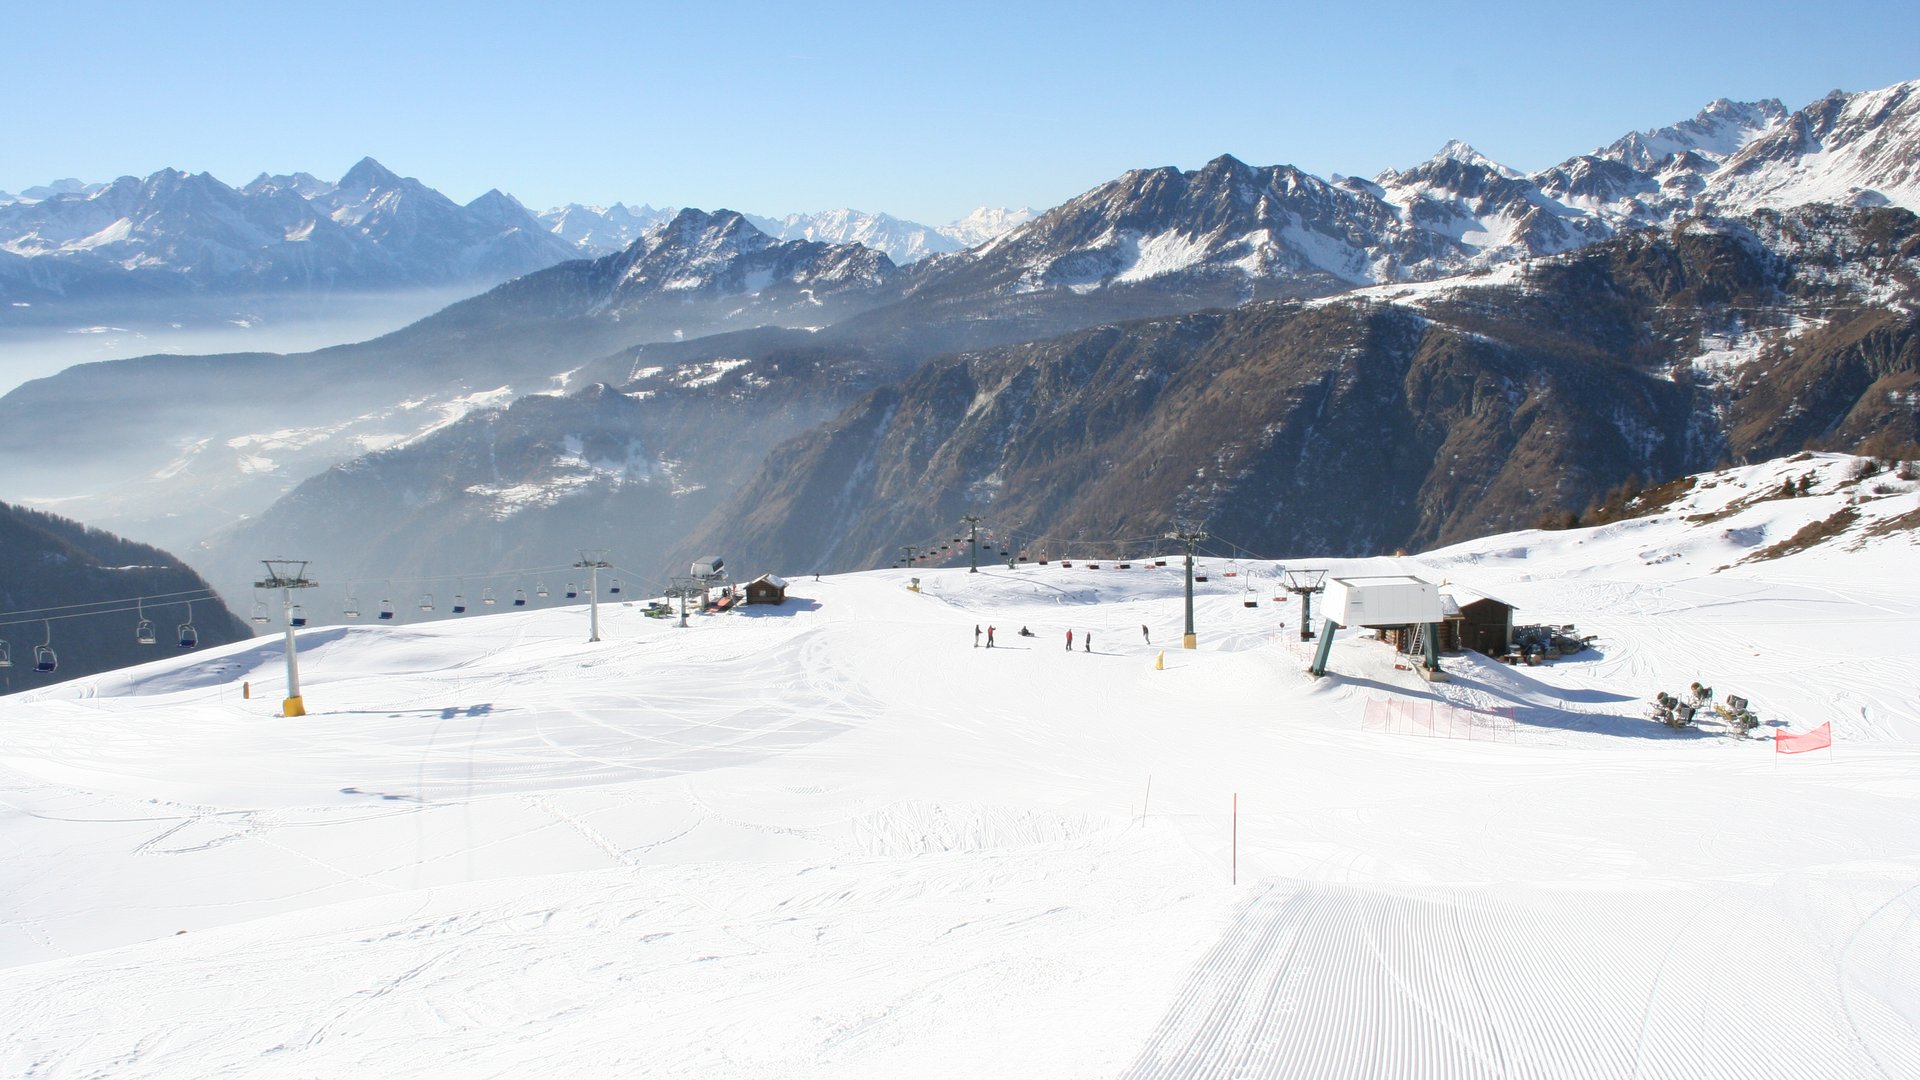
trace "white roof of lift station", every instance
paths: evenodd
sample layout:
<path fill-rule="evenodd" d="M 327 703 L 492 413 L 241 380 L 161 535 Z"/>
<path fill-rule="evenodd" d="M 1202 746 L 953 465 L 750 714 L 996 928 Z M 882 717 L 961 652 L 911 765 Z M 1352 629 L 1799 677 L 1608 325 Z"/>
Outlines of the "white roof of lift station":
<path fill-rule="evenodd" d="M 1412 576 L 1390 575 L 1336 578 L 1329 578 L 1326 589 L 1325 614 L 1338 625 L 1379 627 L 1441 622 L 1444 616 L 1438 586 Z"/>

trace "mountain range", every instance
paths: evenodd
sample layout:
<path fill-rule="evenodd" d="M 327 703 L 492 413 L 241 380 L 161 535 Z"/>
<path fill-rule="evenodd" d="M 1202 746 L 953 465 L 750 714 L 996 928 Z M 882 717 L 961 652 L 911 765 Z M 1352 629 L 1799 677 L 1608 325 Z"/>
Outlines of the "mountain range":
<path fill-rule="evenodd" d="M 1218 158 L 1197 170 L 1137 169 L 974 246 L 901 263 L 864 245 L 777 238 L 734 211 L 682 210 L 646 225 L 621 252 L 535 270 L 386 337 L 309 354 L 157 358 L 78 367 L 0 398 L 0 469 L 16 498 L 70 498 L 62 508 L 231 566 L 291 545 L 360 579 L 497 560 L 589 531 L 650 568 L 669 568 L 695 549 L 733 552 L 767 569 L 863 566 L 965 510 L 1076 544 L 1197 520 L 1251 545 L 1358 553 L 1458 538 L 1582 506 L 1634 474 L 1650 479 L 1816 441 L 1847 450 L 1914 439 L 1915 208 L 1920 206 L 1920 82 L 1785 107 L 1716 101 L 1695 117 L 1522 176 L 1455 142 L 1423 164 L 1363 180 Z M 329 193 L 355 228 L 382 220 L 373 187 L 341 183 Z M 316 184 L 297 176 L 250 184 L 290 199 Z M 464 209 L 499 222 L 518 220 L 504 195 Z"/>

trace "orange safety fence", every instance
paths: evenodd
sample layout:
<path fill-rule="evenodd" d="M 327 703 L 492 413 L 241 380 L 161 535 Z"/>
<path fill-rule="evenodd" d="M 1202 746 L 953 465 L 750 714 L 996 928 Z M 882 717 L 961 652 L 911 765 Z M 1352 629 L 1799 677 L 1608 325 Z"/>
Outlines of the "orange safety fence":
<path fill-rule="evenodd" d="M 1401 735 L 1488 741 L 1512 741 L 1516 736 L 1515 710 L 1511 707 L 1483 710 L 1465 708 L 1429 699 L 1373 698 L 1368 701 L 1362 717 L 1362 730 Z"/>

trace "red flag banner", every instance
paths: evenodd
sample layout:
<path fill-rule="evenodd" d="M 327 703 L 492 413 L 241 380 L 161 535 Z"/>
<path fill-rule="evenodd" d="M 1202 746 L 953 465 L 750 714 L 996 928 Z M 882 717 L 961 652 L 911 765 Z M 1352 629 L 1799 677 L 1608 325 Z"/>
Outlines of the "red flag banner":
<path fill-rule="evenodd" d="M 1797 735 L 1782 731 L 1776 734 L 1775 739 L 1777 753 L 1798 753 L 1831 747 L 1831 725 L 1829 721 L 1806 733 Z"/>

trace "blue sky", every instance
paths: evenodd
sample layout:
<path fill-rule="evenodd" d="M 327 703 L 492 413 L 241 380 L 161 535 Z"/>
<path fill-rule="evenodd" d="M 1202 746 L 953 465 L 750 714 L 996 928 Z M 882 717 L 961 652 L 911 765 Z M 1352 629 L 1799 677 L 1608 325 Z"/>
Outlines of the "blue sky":
<path fill-rule="evenodd" d="M 172 166 L 242 184 L 262 170 L 337 177 L 365 154 L 464 201 L 496 185 L 536 209 L 569 201 L 691 205 L 772 213 L 850 206 L 941 224 L 981 204 L 1046 208 L 1134 167 L 1195 167 L 1224 152 L 1251 162 L 1361 175 L 1418 162 L 1455 137 L 1520 170 L 1536 169 L 1636 130 L 1679 121 L 1713 98 L 1778 98 L 1795 109 L 1833 89 L 1862 90 L 1920 77 L 1920 4 L 1910 2 L 1296 5 L 1283 3 L 917 4 L 415 4 L 105 3 L 42 6 L 11 16 L 0 93 L 9 104 L 0 188 L 13 191 L 58 177 L 100 180 Z"/>

